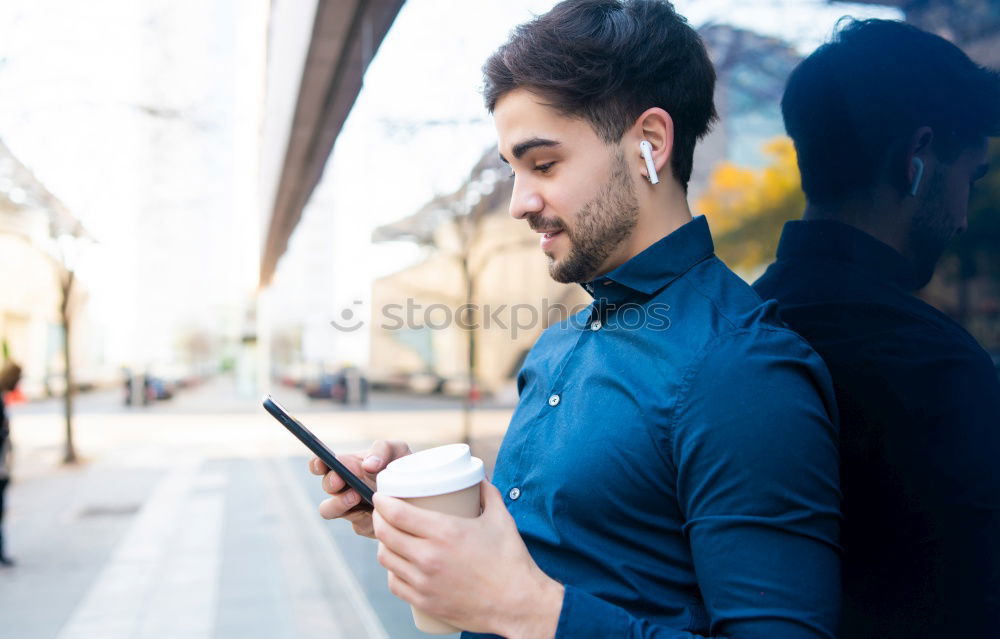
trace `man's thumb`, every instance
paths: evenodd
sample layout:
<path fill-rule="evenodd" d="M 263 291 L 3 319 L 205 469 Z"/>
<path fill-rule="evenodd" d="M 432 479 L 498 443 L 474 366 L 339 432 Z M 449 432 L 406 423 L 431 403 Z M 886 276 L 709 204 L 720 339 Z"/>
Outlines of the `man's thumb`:
<path fill-rule="evenodd" d="M 379 456 L 374 454 L 370 454 L 362 460 L 362 466 L 365 471 L 371 473 L 376 473 L 382 470 L 384 465 L 384 460 Z"/>
<path fill-rule="evenodd" d="M 505 511 L 506 509 L 503 499 L 498 489 L 487 480 L 483 480 L 481 484 L 481 500 L 484 513 L 489 513 L 499 508 Z"/>

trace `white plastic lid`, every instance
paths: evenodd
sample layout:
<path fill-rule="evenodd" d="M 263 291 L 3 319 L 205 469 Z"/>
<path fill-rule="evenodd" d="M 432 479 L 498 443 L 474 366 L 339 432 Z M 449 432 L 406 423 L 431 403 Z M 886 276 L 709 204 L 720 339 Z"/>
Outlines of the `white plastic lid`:
<path fill-rule="evenodd" d="M 434 496 L 461 490 L 477 484 L 486 478 L 482 460 L 472 456 L 468 444 L 451 444 L 414 453 L 398 459 L 392 462 L 376 476 L 377 490 L 391 496 L 405 498 Z"/>

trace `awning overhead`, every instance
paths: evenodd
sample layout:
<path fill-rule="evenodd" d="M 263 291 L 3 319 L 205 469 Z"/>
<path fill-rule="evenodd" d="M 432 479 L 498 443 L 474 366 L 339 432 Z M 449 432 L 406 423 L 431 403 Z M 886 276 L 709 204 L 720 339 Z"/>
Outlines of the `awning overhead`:
<path fill-rule="evenodd" d="M 313 29 L 280 178 L 263 248 L 260 271 L 260 286 L 267 286 L 270 282 L 279 259 L 286 250 L 289 237 L 300 219 L 304 208 L 321 177 L 328 157 L 362 85 L 363 74 L 402 6 L 404 0 L 319 0 Z"/>

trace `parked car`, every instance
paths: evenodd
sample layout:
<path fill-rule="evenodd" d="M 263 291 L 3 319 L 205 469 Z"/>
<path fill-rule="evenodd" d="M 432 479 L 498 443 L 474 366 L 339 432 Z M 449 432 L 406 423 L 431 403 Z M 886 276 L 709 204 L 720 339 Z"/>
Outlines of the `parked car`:
<path fill-rule="evenodd" d="M 174 393 L 174 389 L 173 385 L 158 377 L 150 377 L 148 385 L 150 399 L 155 400 L 167 400 L 172 399 Z"/>
<path fill-rule="evenodd" d="M 446 381 L 443 377 L 432 372 L 421 372 L 410 375 L 408 382 L 408 389 L 412 392 L 420 394 L 437 394 L 442 392 Z"/>
<path fill-rule="evenodd" d="M 313 399 L 329 399 L 344 404 L 352 403 L 367 404 L 368 399 L 369 383 L 367 379 L 357 367 L 347 366 L 332 374 L 323 374 L 315 383 L 306 386 L 307 396 Z"/>
<path fill-rule="evenodd" d="M 346 381 L 343 374 L 339 373 L 328 373 L 320 376 L 316 381 L 306 384 L 304 389 L 308 397 L 312 399 L 332 399 L 336 401 L 342 401 L 346 393 Z"/>
<path fill-rule="evenodd" d="M 470 384 L 469 376 L 463 374 L 449 377 L 445 381 L 442 389 L 442 393 L 451 397 L 464 397 L 472 394 L 472 399 L 477 399 L 481 391 L 478 383 L 474 386 Z"/>

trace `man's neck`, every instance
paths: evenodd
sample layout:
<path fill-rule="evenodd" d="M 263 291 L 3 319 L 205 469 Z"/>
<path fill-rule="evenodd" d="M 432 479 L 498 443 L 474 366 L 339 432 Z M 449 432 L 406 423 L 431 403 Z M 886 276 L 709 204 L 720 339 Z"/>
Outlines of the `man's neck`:
<path fill-rule="evenodd" d="M 652 196 L 640 200 L 638 220 L 635 227 L 629 237 L 609 258 L 604 269 L 596 275 L 602 275 L 615 269 L 685 224 L 691 221 L 692 216 L 685 193 L 681 187 L 672 182 L 663 181 L 655 187 Z M 655 191 L 661 186 L 666 187 L 670 187 Z"/>
<path fill-rule="evenodd" d="M 804 221 L 825 220 L 837 221 L 855 227 L 896 250 L 900 254 L 905 254 L 907 247 L 907 238 L 906 225 L 902 223 L 906 214 L 895 210 L 897 206 L 876 196 L 848 199 L 841 203 L 828 205 L 807 204 L 803 216 Z"/>

